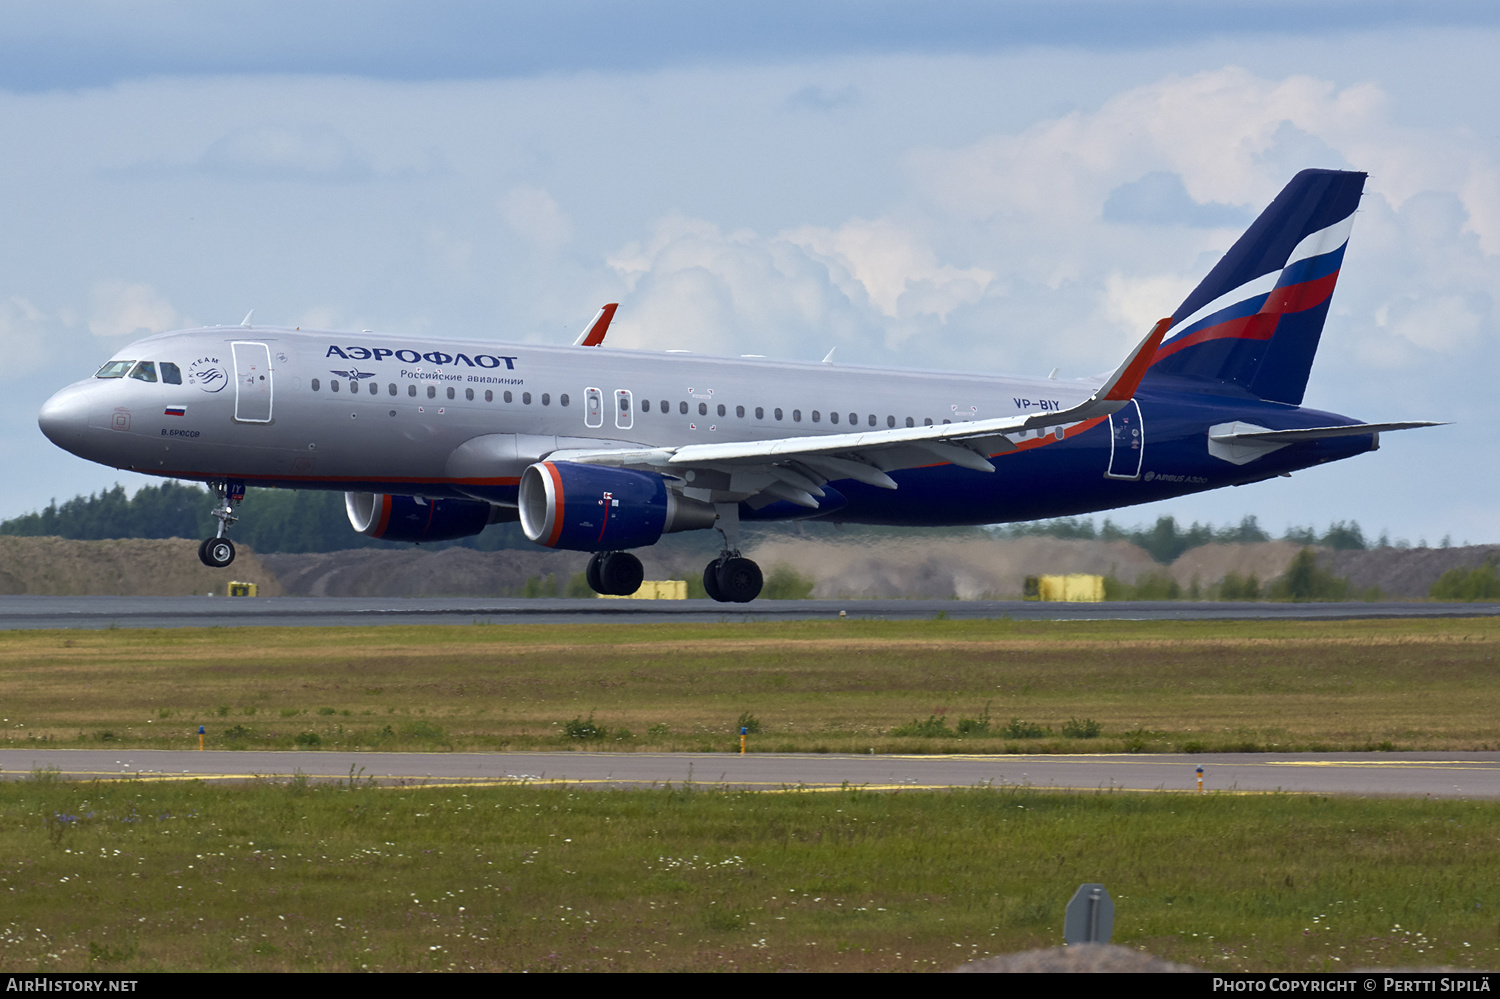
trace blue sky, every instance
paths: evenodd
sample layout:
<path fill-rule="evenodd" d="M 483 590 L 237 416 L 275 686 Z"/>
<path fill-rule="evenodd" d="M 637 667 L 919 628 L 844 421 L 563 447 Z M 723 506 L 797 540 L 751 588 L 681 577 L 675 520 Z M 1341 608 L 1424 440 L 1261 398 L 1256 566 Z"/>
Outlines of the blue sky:
<path fill-rule="evenodd" d="M 1382 452 L 1284 480 L 1116 513 L 1127 524 L 1164 514 L 1223 523 L 1253 512 L 1270 528 L 1343 519 L 1415 540 L 1500 541 L 1500 478 L 1488 461 L 1500 254 L 1500 113 L 1490 95 L 1500 15 L 1481 3 L 1089 3 L 558 3 L 6 4 L 0 31 L 0 331 L 0 454 L 16 473 L 0 482 L 0 518 L 133 478 L 56 451 L 35 428 L 35 411 L 52 390 L 87 373 L 130 338 L 191 324 L 236 322 L 253 307 L 258 321 L 541 342 L 568 341 L 603 301 L 621 301 L 615 342 L 817 360 L 834 345 L 845 362 L 1084 377 L 1110 368 L 1156 317 L 1167 313 L 1298 168 L 1356 168 L 1371 172 L 1307 402 L 1364 419 L 1455 419 L 1454 427 L 1386 436 Z"/>

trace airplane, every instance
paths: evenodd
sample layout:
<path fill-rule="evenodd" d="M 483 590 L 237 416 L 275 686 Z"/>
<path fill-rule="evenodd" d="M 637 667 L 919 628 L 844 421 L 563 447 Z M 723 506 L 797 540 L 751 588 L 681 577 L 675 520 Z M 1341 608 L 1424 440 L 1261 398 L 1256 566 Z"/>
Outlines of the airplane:
<path fill-rule="evenodd" d="M 1438 425 L 1430 421 L 1369 423 L 1301 406 L 1366 175 L 1351 171 L 1305 170 L 1295 176 L 1179 307 L 1134 347 L 1114 372 L 1098 383 L 878 368 L 617 349 L 601 345 L 615 306 L 605 306 L 572 346 L 547 346 L 249 325 L 205 327 L 150 336 L 120 349 L 93 376 L 56 392 L 39 412 L 39 428 L 58 446 L 88 460 L 147 474 L 206 482 L 216 497 L 217 534 L 199 545 L 203 563 L 225 568 L 236 552 L 227 535 L 247 486 L 343 491 L 352 529 L 372 537 L 417 543 L 474 536 L 491 524 L 517 520 L 530 542 L 589 553 L 587 583 L 601 594 L 629 595 L 643 582 L 642 562 L 632 553 L 673 532 L 715 529 L 721 550 L 703 571 L 704 590 L 720 602 L 748 602 L 762 590 L 762 571 L 738 547 L 742 522 L 808 519 L 882 525 L 973 525 L 1078 515 L 1268 479 L 1376 449 L 1383 432 Z"/>

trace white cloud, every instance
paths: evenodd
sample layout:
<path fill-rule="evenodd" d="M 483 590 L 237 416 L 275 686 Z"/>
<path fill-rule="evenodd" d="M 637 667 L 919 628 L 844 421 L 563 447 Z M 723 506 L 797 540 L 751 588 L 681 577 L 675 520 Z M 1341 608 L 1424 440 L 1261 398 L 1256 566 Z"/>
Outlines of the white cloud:
<path fill-rule="evenodd" d="M 264 124 L 235 130 L 223 136 L 210 145 L 199 160 L 198 167 L 206 172 L 244 179 L 339 181 L 364 180 L 372 174 L 368 158 L 357 150 L 346 138 L 327 126 L 302 125 L 298 126 Z"/>
<path fill-rule="evenodd" d="M 568 242 L 572 235 L 572 227 L 559 205 L 545 189 L 529 186 L 518 186 L 507 192 L 500 200 L 500 210 L 505 223 L 514 231 L 543 251 L 554 252 Z"/>
<path fill-rule="evenodd" d="M 91 290 L 91 312 L 87 327 L 95 336 L 107 338 L 167 331 L 178 325 L 177 311 L 152 286 L 142 283 L 130 283 L 120 280 L 107 280 L 96 283 Z"/>
<path fill-rule="evenodd" d="M 888 318 L 907 318 L 928 313 L 942 320 L 956 307 L 978 301 L 995 276 L 980 268 L 962 268 L 938 263 L 933 250 L 890 219 L 870 220 L 855 219 L 834 230 L 805 226 L 784 234 L 784 238 L 838 264 L 838 269 L 858 281 L 866 297 Z"/>
<path fill-rule="evenodd" d="M 56 349 L 55 323 L 28 300 L 19 296 L 11 296 L 0 301 L 0 346 L 7 361 L 0 376 L 8 379 L 30 374 L 40 368 L 50 360 L 51 348 Z"/>

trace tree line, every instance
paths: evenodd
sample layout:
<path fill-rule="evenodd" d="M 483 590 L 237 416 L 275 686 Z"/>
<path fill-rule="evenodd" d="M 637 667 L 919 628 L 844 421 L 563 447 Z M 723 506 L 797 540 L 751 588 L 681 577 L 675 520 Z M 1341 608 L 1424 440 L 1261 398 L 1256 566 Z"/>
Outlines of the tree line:
<path fill-rule="evenodd" d="M 214 497 L 201 486 L 168 480 L 158 485 L 147 485 L 129 497 L 122 486 L 48 505 L 42 510 L 0 522 L 0 534 L 20 536 L 55 536 L 72 539 L 207 537 L 215 533 Z M 399 548 L 403 543 L 382 541 L 355 533 L 347 522 L 342 492 L 251 488 L 239 510 L 245 517 L 233 528 L 233 539 L 260 552 L 308 553 L 360 548 Z M 1217 526 L 1195 522 L 1182 528 L 1172 516 L 1159 517 L 1154 525 L 1125 528 L 1106 517 L 1098 527 L 1091 518 L 1070 518 L 1005 525 L 988 529 L 993 536 L 1012 538 L 1035 536 L 1108 541 L 1124 540 L 1139 546 L 1160 563 L 1167 565 L 1191 548 L 1212 543 L 1250 543 L 1274 540 L 1252 514 L 1235 525 Z M 1385 534 L 1370 543 L 1357 522 L 1336 521 L 1320 532 L 1312 527 L 1289 527 L 1281 538 L 1304 545 L 1346 550 L 1393 546 Z M 492 525 L 477 537 L 429 544 L 433 549 L 460 546 L 487 551 L 529 546 L 517 523 Z M 856 526 L 839 532 L 845 536 L 864 531 Z M 1397 541 L 1393 547 L 1410 547 L 1406 541 Z M 872 527 L 870 534 L 891 533 Z M 1440 547 L 1450 547 L 1451 540 L 1445 537 Z"/>

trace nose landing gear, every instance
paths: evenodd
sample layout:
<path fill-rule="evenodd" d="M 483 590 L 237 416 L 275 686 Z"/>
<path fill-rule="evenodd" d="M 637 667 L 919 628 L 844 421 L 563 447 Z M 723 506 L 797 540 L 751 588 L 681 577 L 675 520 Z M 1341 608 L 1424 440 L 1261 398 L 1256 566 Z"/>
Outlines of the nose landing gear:
<path fill-rule="evenodd" d="M 202 540 L 198 552 L 200 560 L 204 565 L 214 568 L 225 568 L 233 562 L 236 554 L 234 544 L 226 537 L 229 527 L 239 519 L 233 513 L 233 505 L 243 500 L 245 490 L 242 482 L 219 481 L 210 484 L 219 502 L 211 514 L 220 523 L 215 537 Z"/>

